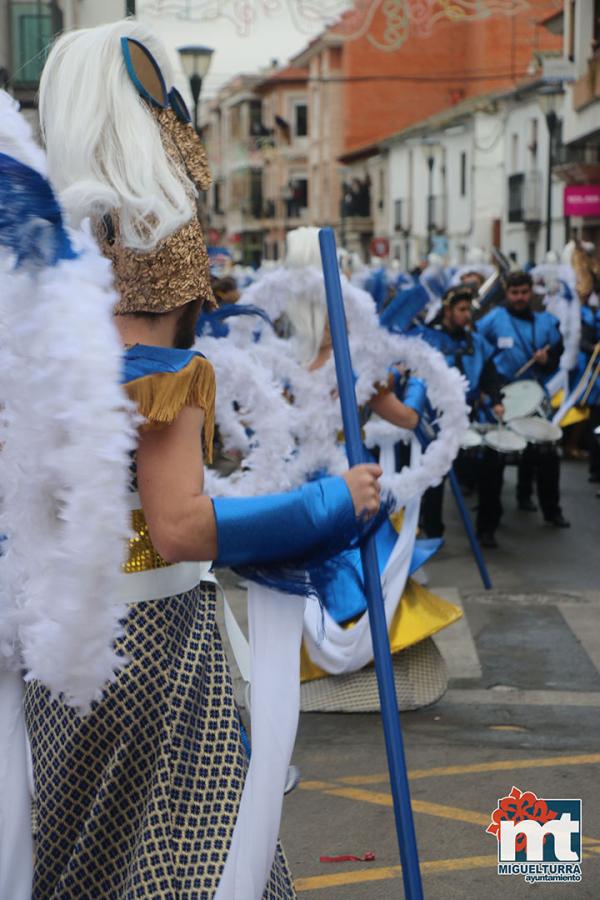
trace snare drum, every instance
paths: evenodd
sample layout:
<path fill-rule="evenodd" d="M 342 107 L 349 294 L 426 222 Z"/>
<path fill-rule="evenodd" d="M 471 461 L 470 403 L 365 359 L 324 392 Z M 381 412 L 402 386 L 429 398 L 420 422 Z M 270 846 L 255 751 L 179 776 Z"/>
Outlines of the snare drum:
<path fill-rule="evenodd" d="M 507 428 L 501 427 L 493 427 L 486 432 L 483 437 L 484 444 L 491 449 L 497 452 L 505 455 L 521 453 L 527 447 L 527 442 L 523 437 Z"/>
<path fill-rule="evenodd" d="M 536 381 L 526 380 L 506 385 L 502 390 L 504 412 L 504 419 L 507 423 L 516 418 L 530 417 L 539 410 L 543 408 L 546 397 L 544 390 Z"/>
<path fill-rule="evenodd" d="M 529 416 L 512 419 L 510 423 L 510 428 L 529 443 L 537 445 L 548 444 L 553 445 L 559 442 L 562 437 L 562 429 L 558 426 L 547 420 L 538 416 Z"/>
<path fill-rule="evenodd" d="M 465 432 L 461 440 L 460 446 L 462 451 L 469 452 L 475 451 L 482 446 L 483 442 L 482 436 L 475 428 L 471 426 Z"/>

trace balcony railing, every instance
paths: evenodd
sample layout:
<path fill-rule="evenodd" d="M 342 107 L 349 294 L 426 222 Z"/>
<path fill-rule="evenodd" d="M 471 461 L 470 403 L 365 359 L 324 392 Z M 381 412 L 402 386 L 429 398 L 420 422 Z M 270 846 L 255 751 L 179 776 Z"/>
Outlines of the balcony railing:
<path fill-rule="evenodd" d="M 264 224 L 270 227 L 276 223 L 307 222 L 309 212 L 308 207 L 292 200 L 278 199 L 280 200 L 267 199 L 261 206 L 253 205 L 247 201 L 243 202 L 241 207 L 246 216 L 263 220 Z"/>
<path fill-rule="evenodd" d="M 241 211 L 246 217 L 250 217 L 254 219 L 261 219 L 263 215 L 263 207 L 262 200 L 259 198 L 243 200 L 241 206 Z"/>
<path fill-rule="evenodd" d="M 584 108 L 595 101 L 600 100 L 600 53 L 596 52 L 593 57 L 589 60 L 587 71 L 578 80 L 574 82 L 572 90 L 573 106 L 577 112 Z"/>
<path fill-rule="evenodd" d="M 520 222 L 534 224 L 540 223 L 542 219 L 543 196 L 542 173 L 537 170 L 527 173 L 517 173 L 508 177 L 508 221 L 514 223 Z"/>
<path fill-rule="evenodd" d="M 368 179 L 362 181 L 355 178 L 350 184 L 344 183 L 342 187 L 341 217 L 362 217 L 369 218 L 371 215 L 371 205 L 370 182 Z"/>

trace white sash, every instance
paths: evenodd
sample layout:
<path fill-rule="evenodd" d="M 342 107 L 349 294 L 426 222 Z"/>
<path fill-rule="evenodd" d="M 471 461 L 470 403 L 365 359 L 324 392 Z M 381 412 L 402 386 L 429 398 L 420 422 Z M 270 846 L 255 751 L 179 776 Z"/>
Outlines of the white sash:
<path fill-rule="evenodd" d="M 214 582 L 215 578 L 210 570 L 213 563 L 207 562 L 181 562 L 161 568 L 138 572 L 126 573 L 122 575 L 119 587 L 119 601 L 130 604 L 161 599 L 184 593 L 192 589 L 202 581 Z"/>
<path fill-rule="evenodd" d="M 298 724 L 300 695 L 300 652 L 303 624 L 304 598 L 275 591 L 250 582 L 248 588 L 248 604 L 252 685 L 252 754 L 229 852 L 214 900 L 261 900 L 272 868 L 281 818 L 284 791 Z"/>
<path fill-rule="evenodd" d="M 31 828 L 31 805 L 28 772 L 28 752 L 23 705 L 24 683 L 22 675 L 16 672 L 2 671 L 0 675 L 0 898 L 8 900 L 31 900 L 33 869 L 33 846 Z"/>

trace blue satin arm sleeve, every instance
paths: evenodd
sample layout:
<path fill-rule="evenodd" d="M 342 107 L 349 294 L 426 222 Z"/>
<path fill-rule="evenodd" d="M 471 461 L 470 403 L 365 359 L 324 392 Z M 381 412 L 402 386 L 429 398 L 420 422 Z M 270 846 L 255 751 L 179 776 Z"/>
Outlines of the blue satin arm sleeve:
<path fill-rule="evenodd" d="M 426 386 L 424 381 L 415 377 L 410 377 L 407 384 L 403 400 L 404 404 L 414 410 L 421 417 L 424 410 L 426 399 Z"/>
<path fill-rule="evenodd" d="M 213 498 L 218 547 L 217 566 L 243 566 L 298 561 L 317 553 L 323 557 L 333 555 L 346 547 L 359 533 L 359 526 L 349 489 L 342 477 L 326 477 L 306 484 L 294 491 L 249 498 Z"/>

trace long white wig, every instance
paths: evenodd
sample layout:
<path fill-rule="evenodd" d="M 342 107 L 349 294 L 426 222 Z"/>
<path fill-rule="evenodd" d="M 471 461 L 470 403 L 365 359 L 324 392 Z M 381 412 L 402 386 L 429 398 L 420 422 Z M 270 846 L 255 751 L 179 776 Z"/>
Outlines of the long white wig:
<path fill-rule="evenodd" d="M 296 342 L 298 362 L 308 366 L 316 357 L 322 345 L 327 321 L 327 311 L 324 288 L 315 291 L 315 280 L 319 285 L 319 279 L 311 278 L 308 283 L 312 286 L 305 292 L 294 292 L 285 306 L 284 311 L 292 327 L 292 332 Z M 308 269 L 321 271 L 321 261 L 319 243 L 319 229 L 315 227 L 302 227 L 287 233 L 285 266 L 291 279 L 301 279 L 303 271 Z"/>
<path fill-rule="evenodd" d="M 49 174 L 74 227 L 87 217 L 97 219 L 112 210 L 118 210 L 121 240 L 126 247 L 148 251 L 195 216 L 196 189 L 182 167 L 178 168 L 165 151 L 157 121 L 129 78 L 120 45 L 121 36 L 134 38 L 146 46 L 159 64 L 168 88 L 172 83 L 171 68 L 164 47 L 155 35 L 139 22 L 125 20 L 103 26 L 66 33 L 57 40 L 48 57 L 40 83 L 40 119 L 47 150 Z"/>

